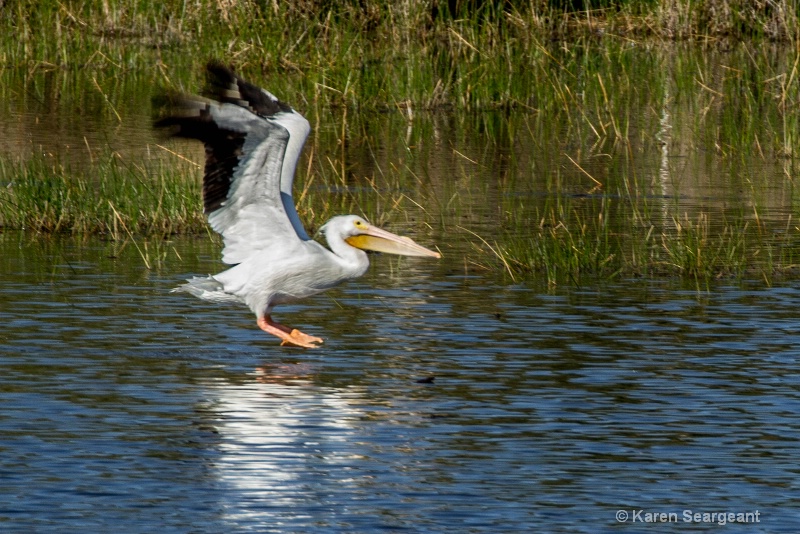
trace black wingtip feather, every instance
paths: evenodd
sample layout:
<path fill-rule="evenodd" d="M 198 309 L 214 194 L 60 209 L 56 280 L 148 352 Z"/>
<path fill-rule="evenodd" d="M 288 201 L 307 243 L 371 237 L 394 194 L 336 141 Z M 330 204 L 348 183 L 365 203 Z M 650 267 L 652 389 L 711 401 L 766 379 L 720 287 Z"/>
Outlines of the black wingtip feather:
<path fill-rule="evenodd" d="M 245 134 L 224 129 L 214 122 L 209 112 L 209 108 L 212 104 L 184 94 L 166 92 L 153 97 L 153 104 L 160 114 L 154 121 L 153 126 L 168 136 L 199 140 L 204 143 L 206 157 L 203 187 L 204 212 L 208 214 L 220 208 L 228 196 L 234 172 L 239 163 L 245 139 Z"/>
<path fill-rule="evenodd" d="M 269 117 L 281 112 L 291 112 L 292 108 L 287 104 L 279 100 L 259 87 L 244 80 L 236 74 L 233 69 L 213 59 L 207 65 L 207 78 L 208 84 L 207 95 L 217 101 L 230 103 L 247 108 L 256 114 L 263 117 Z"/>
<path fill-rule="evenodd" d="M 281 112 L 291 112 L 292 108 L 260 88 L 240 78 L 231 68 L 216 60 L 207 63 L 207 88 L 205 93 L 209 100 L 173 91 L 165 91 L 153 97 L 153 108 L 156 112 L 153 125 L 168 136 L 200 140 L 205 144 L 206 160 L 203 188 L 204 211 L 208 214 L 222 207 L 228 195 L 233 179 L 233 175 L 242 155 L 246 134 L 222 128 L 214 121 L 209 111 L 214 102 L 234 104 L 263 117 L 269 117 Z"/>

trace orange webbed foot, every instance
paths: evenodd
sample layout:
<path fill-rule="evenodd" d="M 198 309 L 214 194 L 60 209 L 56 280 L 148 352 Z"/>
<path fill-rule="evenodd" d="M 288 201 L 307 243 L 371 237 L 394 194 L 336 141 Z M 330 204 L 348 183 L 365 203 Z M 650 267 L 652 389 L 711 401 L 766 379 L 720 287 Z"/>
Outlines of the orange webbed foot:
<path fill-rule="evenodd" d="M 321 338 L 305 334 L 294 328 L 288 335 L 288 338 L 283 338 L 281 345 L 294 345 L 306 348 L 316 348 L 324 342 Z"/>
<path fill-rule="evenodd" d="M 258 319 L 257 324 L 263 330 L 281 339 L 281 346 L 288 345 L 297 346 L 305 348 L 316 348 L 324 341 L 320 338 L 305 334 L 296 329 L 290 329 L 290 328 L 275 322 L 268 316 L 263 316 Z"/>

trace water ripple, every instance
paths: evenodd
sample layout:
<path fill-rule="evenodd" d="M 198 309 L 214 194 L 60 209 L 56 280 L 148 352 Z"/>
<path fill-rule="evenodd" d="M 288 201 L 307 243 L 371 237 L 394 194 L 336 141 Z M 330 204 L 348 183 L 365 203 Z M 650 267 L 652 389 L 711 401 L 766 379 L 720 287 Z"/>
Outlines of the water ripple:
<path fill-rule="evenodd" d="M 327 339 L 317 352 L 281 348 L 257 329 L 247 309 L 209 305 L 167 291 L 181 279 L 181 273 L 142 273 L 135 261 L 102 266 L 103 249 L 62 243 L 57 251 L 5 257 L 0 304 L 0 391 L 0 518 L 6 531 L 259 532 L 345 532 L 393 529 L 435 532 L 599 532 L 617 530 L 616 510 L 760 512 L 760 523 L 746 525 L 747 532 L 794 532 L 800 525 L 796 504 L 800 442 L 796 303 L 800 294 L 794 287 L 762 288 L 721 287 L 698 295 L 664 284 L 621 283 L 589 290 L 562 289 L 547 295 L 477 277 L 434 276 L 423 269 L 382 273 L 380 264 L 366 278 L 329 295 L 279 312 L 290 323 Z M 209 272 L 212 264 L 180 265 L 181 270 Z"/>

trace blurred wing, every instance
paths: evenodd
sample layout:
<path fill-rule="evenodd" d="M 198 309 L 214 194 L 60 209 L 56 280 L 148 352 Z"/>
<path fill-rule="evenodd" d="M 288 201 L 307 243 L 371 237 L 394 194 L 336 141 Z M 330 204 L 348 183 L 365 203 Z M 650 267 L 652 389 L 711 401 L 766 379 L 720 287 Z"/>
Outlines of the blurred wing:
<path fill-rule="evenodd" d="M 224 239 L 223 261 L 230 264 L 240 263 L 256 252 L 278 245 L 289 245 L 309 239 L 296 212 L 292 197 L 292 184 L 297 161 L 310 128 L 306 119 L 271 94 L 238 78 L 229 69 L 212 63 L 208 66 L 212 99 L 195 96 L 181 95 L 169 97 L 171 109 L 168 115 L 156 122 L 156 127 L 169 127 L 173 136 L 202 140 L 205 146 L 206 160 L 203 186 L 204 208 L 210 224 Z"/>

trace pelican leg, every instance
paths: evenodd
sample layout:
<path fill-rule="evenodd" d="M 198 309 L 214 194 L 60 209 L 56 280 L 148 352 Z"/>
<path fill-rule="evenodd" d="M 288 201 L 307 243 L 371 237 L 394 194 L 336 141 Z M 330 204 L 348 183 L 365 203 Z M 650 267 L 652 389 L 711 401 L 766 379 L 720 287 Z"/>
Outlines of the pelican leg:
<path fill-rule="evenodd" d="M 260 328 L 266 332 L 276 336 L 282 340 L 281 345 L 293 345 L 308 348 L 315 348 L 324 341 L 320 338 L 305 334 L 296 329 L 292 329 L 284 325 L 274 322 L 269 315 L 265 315 L 258 318 L 257 323 Z"/>

